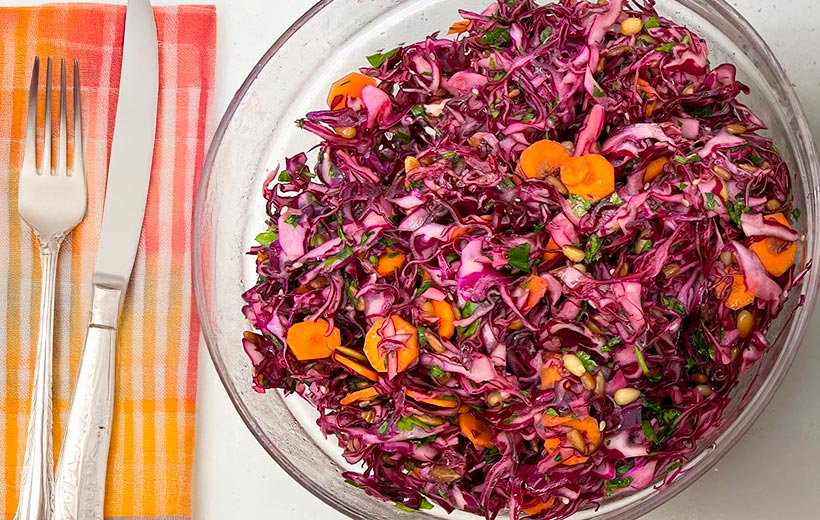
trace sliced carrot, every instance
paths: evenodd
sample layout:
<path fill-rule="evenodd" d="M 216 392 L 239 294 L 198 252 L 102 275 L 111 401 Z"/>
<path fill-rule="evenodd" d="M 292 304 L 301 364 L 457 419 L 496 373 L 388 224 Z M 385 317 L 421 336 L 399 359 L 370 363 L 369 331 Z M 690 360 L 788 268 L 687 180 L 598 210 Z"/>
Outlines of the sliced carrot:
<path fill-rule="evenodd" d="M 387 248 L 386 252 L 380 256 L 376 268 L 377 271 L 381 276 L 386 277 L 395 274 L 395 272 L 401 270 L 406 261 L 406 255 L 396 251 L 391 248 Z"/>
<path fill-rule="evenodd" d="M 647 118 L 652 116 L 657 106 L 657 100 L 653 99 L 646 104 L 644 113 Z"/>
<path fill-rule="evenodd" d="M 482 419 L 477 416 L 473 412 L 469 411 L 459 415 L 459 423 L 462 434 L 470 440 L 476 446 L 490 449 L 494 447 L 493 441 L 494 433 L 491 426 Z"/>
<path fill-rule="evenodd" d="M 781 276 L 785 273 L 794 265 L 796 256 L 797 245 L 793 242 L 788 242 L 775 238 L 766 238 L 762 240 L 754 243 L 750 246 L 750 250 L 756 254 L 768 272 L 775 277 Z M 791 229 L 789 222 L 782 213 L 777 213 L 763 218 L 768 221 L 775 221 L 783 225 L 787 226 Z"/>
<path fill-rule="evenodd" d="M 560 416 L 545 414 L 542 420 L 543 424 L 547 427 L 552 428 L 564 425 L 569 423 L 573 420 L 571 416 Z"/>
<path fill-rule="evenodd" d="M 663 173 L 664 168 L 669 162 L 669 158 L 658 158 L 649 163 L 649 164 L 644 175 L 644 182 L 646 183 L 650 182 L 659 176 Z"/>
<path fill-rule="evenodd" d="M 467 230 L 465 228 L 461 227 L 456 227 L 451 231 L 450 236 L 450 240 L 455 240 L 467 234 Z"/>
<path fill-rule="evenodd" d="M 466 20 L 462 20 L 453 24 L 449 29 L 448 34 L 460 34 L 468 31 L 470 26 L 470 22 Z"/>
<path fill-rule="evenodd" d="M 363 377 L 372 381 L 378 381 L 378 374 L 372 370 L 362 365 L 357 362 L 339 354 L 335 354 L 334 359 L 341 364 L 351 370 L 355 373 Z"/>
<path fill-rule="evenodd" d="M 550 509 L 554 504 L 556 500 L 555 497 L 552 497 L 545 501 L 538 499 L 534 499 L 525 503 L 522 507 L 522 511 L 526 514 L 530 516 L 534 516 Z"/>
<path fill-rule="evenodd" d="M 545 251 L 543 255 L 543 259 L 545 262 L 549 262 L 561 256 L 561 249 L 555 241 L 551 237 L 548 242 L 546 247 L 547 251 Z"/>
<path fill-rule="evenodd" d="M 301 361 L 324 359 L 330 357 L 337 347 L 341 346 L 341 339 L 340 330 L 335 327 L 330 331 L 328 322 L 322 319 L 297 323 L 290 327 L 287 333 L 286 342 L 296 358 Z"/>
<path fill-rule="evenodd" d="M 523 282 L 521 287 L 529 292 L 525 306 L 526 311 L 528 311 L 541 301 L 547 292 L 548 286 L 547 282 L 539 276 L 532 275 Z"/>
<path fill-rule="evenodd" d="M 333 110 L 347 108 L 349 98 L 360 98 L 364 87 L 368 85 L 376 86 L 376 79 L 354 72 L 342 78 L 333 84 L 330 90 L 327 101 L 328 106 Z"/>
<path fill-rule="evenodd" d="M 382 337 L 380 330 L 385 323 L 386 319 L 376 321 L 367 334 L 365 339 L 364 352 L 373 368 L 379 372 L 388 372 L 389 356 L 395 356 L 397 372 L 403 372 L 415 362 L 419 356 L 418 337 L 418 329 L 397 315 L 392 315 L 390 319 L 397 335 L 407 335 L 403 346 L 389 353 L 382 353 L 379 344 L 386 339 L 392 339 Z"/>
<path fill-rule="evenodd" d="M 419 402 L 443 408 L 457 408 L 459 405 L 456 400 L 446 399 L 438 397 L 434 397 L 412 390 L 406 390 L 406 395 L 412 399 Z"/>
<path fill-rule="evenodd" d="M 555 451 L 559 447 L 561 443 L 561 439 L 557 437 L 552 438 L 544 439 L 544 446 L 548 454 L 550 454 Z"/>
<path fill-rule="evenodd" d="M 550 389 L 554 388 L 555 384 L 562 379 L 561 372 L 559 366 L 552 365 L 542 369 L 540 373 L 541 381 L 541 387 L 544 389 Z"/>
<path fill-rule="evenodd" d="M 528 178 L 542 178 L 547 176 L 561 167 L 571 156 L 570 152 L 563 146 L 559 143 L 549 140 L 541 140 L 528 147 L 521 155 L 518 166 L 517 171 L 521 174 Z"/>
<path fill-rule="evenodd" d="M 583 433 L 592 445 L 596 446 L 600 443 L 602 434 L 597 420 L 592 417 L 587 417 L 583 419 L 575 419 L 567 423 L 568 426 Z"/>
<path fill-rule="evenodd" d="M 340 401 L 340 404 L 345 406 L 360 402 L 368 401 L 381 395 L 377 388 L 373 387 L 362 389 L 349 394 Z"/>
<path fill-rule="evenodd" d="M 561 180 L 568 188 L 577 186 L 586 182 L 590 175 L 590 165 L 584 156 L 580 157 L 573 157 L 566 161 L 561 167 Z"/>
<path fill-rule="evenodd" d="M 588 461 L 590 457 L 584 456 L 574 455 L 562 461 L 562 464 L 568 466 L 573 466 L 582 464 Z"/>
<path fill-rule="evenodd" d="M 740 274 L 732 275 L 733 280 L 731 289 L 729 295 L 726 300 L 725 306 L 733 310 L 740 310 L 753 303 L 755 299 L 755 295 L 747 288 L 744 276 Z M 723 294 L 727 283 L 722 281 L 715 286 L 715 292 L 719 297 Z"/>
<path fill-rule="evenodd" d="M 561 169 L 561 178 L 570 193 L 583 198 L 589 199 L 594 203 L 606 198 L 615 191 L 615 185 L 614 168 L 608 160 L 599 154 L 590 154 L 568 161 Z M 583 178 L 584 167 L 580 165 L 580 160 L 585 161 L 589 173 Z"/>
<path fill-rule="evenodd" d="M 452 305 L 446 301 L 432 301 L 434 315 L 439 319 L 438 330 L 439 336 L 446 339 L 450 339 L 453 335 L 455 331 L 454 320 L 455 322 L 455 316 Z"/>

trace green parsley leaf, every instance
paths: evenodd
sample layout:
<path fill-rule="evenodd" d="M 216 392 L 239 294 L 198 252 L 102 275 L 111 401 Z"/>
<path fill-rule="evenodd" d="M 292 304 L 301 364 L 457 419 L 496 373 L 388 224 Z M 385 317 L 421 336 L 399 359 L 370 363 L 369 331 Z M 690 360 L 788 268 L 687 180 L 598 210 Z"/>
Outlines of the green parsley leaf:
<path fill-rule="evenodd" d="M 416 298 L 420 296 L 426 291 L 430 288 L 434 286 L 432 281 L 426 281 L 417 289 L 415 293 L 414 298 Z"/>
<path fill-rule="evenodd" d="M 661 52 L 667 53 L 671 53 L 672 49 L 675 45 L 677 43 L 673 42 L 668 42 L 666 43 L 661 45 L 655 48 L 657 49 L 654 50 Z"/>
<path fill-rule="evenodd" d="M 748 212 L 749 208 L 741 202 L 737 202 L 729 201 L 727 204 L 727 208 L 730 218 L 735 225 L 741 228 L 741 218 L 740 218 L 742 214 Z"/>
<path fill-rule="evenodd" d="M 702 158 L 697 154 L 692 154 L 692 155 L 685 157 L 680 156 L 676 156 L 675 155 L 674 160 L 680 164 L 687 164 L 693 162 L 700 161 Z"/>
<path fill-rule="evenodd" d="M 799 219 L 801 215 L 801 211 L 799 207 L 798 209 L 797 207 L 792 210 L 791 215 L 794 220 L 798 220 Z"/>
<path fill-rule="evenodd" d="M 621 338 L 616 336 L 617 337 L 612 337 L 601 349 L 602 352 L 613 352 L 615 346 L 621 343 Z"/>
<path fill-rule="evenodd" d="M 349 246 L 345 245 L 342 251 L 335 255 L 330 257 L 325 262 L 325 266 L 329 267 L 333 265 L 337 262 L 341 262 L 351 257 L 354 253 L 353 249 Z M 376 259 L 376 264 L 378 263 L 378 259 Z"/>
<path fill-rule="evenodd" d="M 644 29 L 648 29 L 660 27 L 661 25 L 660 20 L 656 17 L 650 17 L 644 24 Z"/>
<path fill-rule="evenodd" d="M 495 81 L 499 81 L 505 78 L 506 76 L 506 72 L 500 71 L 495 73 L 494 72 L 493 79 Z"/>
<path fill-rule="evenodd" d="M 593 262 L 598 259 L 603 243 L 603 239 L 597 236 L 597 234 L 594 234 L 589 237 L 587 244 L 587 248 L 585 254 L 585 261 L 589 263 Z"/>
<path fill-rule="evenodd" d="M 593 97 L 597 98 L 601 98 L 606 97 L 606 96 L 605 92 L 601 90 L 598 86 L 599 85 L 593 85 Z"/>
<path fill-rule="evenodd" d="M 674 463 L 673 463 L 668 466 L 666 471 L 669 473 L 673 472 L 682 467 L 683 463 L 679 461 Z"/>
<path fill-rule="evenodd" d="M 485 33 L 480 39 L 479 42 L 484 45 L 499 47 L 503 47 L 509 45 L 512 41 L 508 30 L 501 27 L 497 27 Z"/>
<path fill-rule="evenodd" d="M 665 308 L 673 311 L 678 313 L 682 315 L 686 315 L 686 309 L 682 302 L 673 297 L 663 296 L 663 304 Z"/>
<path fill-rule="evenodd" d="M 557 411 L 554 408 L 550 407 L 550 409 L 549 407 L 545 413 L 545 414 L 551 416 L 556 417 L 559 415 Z"/>
<path fill-rule="evenodd" d="M 405 512 L 412 513 L 417 512 L 417 510 L 411 508 L 399 503 L 396 503 L 395 506 L 398 509 Z"/>
<path fill-rule="evenodd" d="M 415 426 L 417 426 L 423 429 L 428 430 L 432 427 L 422 422 L 414 416 L 409 417 L 403 417 L 397 422 L 397 426 L 400 431 L 412 431 Z"/>
<path fill-rule="evenodd" d="M 425 117 L 426 113 L 425 108 L 421 105 L 415 105 L 410 111 L 411 114 L 415 117 Z"/>
<path fill-rule="evenodd" d="M 359 484 L 349 479 L 345 479 L 345 483 L 354 487 L 362 489 L 361 488 L 363 487 Z"/>
<path fill-rule="evenodd" d="M 625 202 L 619 195 L 616 191 L 610 196 L 609 200 L 612 205 L 614 205 L 618 207 L 622 206 Z"/>
<path fill-rule="evenodd" d="M 634 244 L 633 251 L 637 254 L 641 254 L 645 253 L 650 250 L 654 244 L 652 240 L 640 239 Z"/>
<path fill-rule="evenodd" d="M 556 462 L 562 462 L 563 460 L 563 458 L 560 452 L 555 455 L 554 460 Z"/>
<path fill-rule="evenodd" d="M 429 510 L 434 508 L 434 505 L 425 498 L 422 498 L 422 501 L 419 509 L 422 510 Z"/>
<path fill-rule="evenodd" d="M 714 210 L 716 207 L 716 199 L 714 194 L 710 192 L 705 193 L 706 203 L 706 208 L 709 210 Z"/>
<path fill-rule="evenodd" d="M 630 471 L 634 466 L 634 461 L 629 461 L 616 466 L 616 475 L 620 477 L 624 475 Z"/>
<path fill-rule="evenodd" d="M 468 326 L 467 328 L 463 330 L 462 335 L 464 339 L 468 338 L 472 336 L 476 333 L 481 321 L 480 319 L 477 319 Z"/>
<path fill-rule="evenodd" d="M 276 230 L 272 227 L 266 231 L 256 236 L 255 241 L 261 245 L 267 247 L 271 245 L 275 241 L 278 239 L 278 234 Z"/>
<path fill-rule="evenodd" d="M 541 42 L 544 43 L 548 42 L 551 37 L 553 32 L 553 28 L 551 27 L 547 27 L 541 34 Z"/>
<path fill-rule="evenodd" d="M 714 347 L 709 345 L 700 330 L 697 330 L 691 337 L 691 341 L 695 348 L 695 356 L 702 361 L 708 361 L 714 359 Z"/>
<path fill-rule="evenodd" d="M 780 155 L 781 155 L 781 153 L 777 146 L 773 143 L 772 142 L 771 149 L 775 154 Z"/>
<path fill-rule="evenodd" d="M 461 311 L 462 319 L 471 317 L 480 306 L 480 304 L 472 301 L 467 301 Z"/>
<path fill-rule="evenodd" d="M 591 203 L 590 199 L 573 194 L 569 195 L 570 204 L 572 208 L 573 212 L 577 217 L 581 217 L 585 215 L 591 208 Z"/>
<path fill-rule="evenodd" d="M 285 219 L 285 223 L 286 223 L 294 227 L 298 227 L 301 219 L 301 215 L 295 214 L 291 214 Z"/>
<path fill-rule="evenodd" d="M 642 402 L 645 418 L 647 419 L 646 413 L 648 413 L 657 418 L 658 424 L 661 428 L 661 432 L 656 432 L 652 427 L 650 421 L 649 428 L 655 433 L 656 443 L 661 444 L 670 438 L 675 429 L 675 423 L 682 413 L 677 410 L 669 408 L 664 408 L 660 403 L 649 401 Z M 644 432 L 646 436 L 652 438 L 645 429 Z M 646 428 L 645 423 L 642 427 Z"/>
<path fill-rule="evenodd" d="M 763 160 L 759 157 L 755 155 L 749 155 L 748 157 L 751 162 L 756 166 L 761 166 L 763 162 Z"/>
<path fill-rule="evenodd" d="M 534 111 L 530 110 L 522 117 L 521 121 L 524 123 L 527 123 L 531 121 L 535 118 L 535 114 Z"/>
<path fill-rule="evenodd" d="M 389 51 L 382 53 L 378 53 L 367 57 L 368 61 L 373 68 L 378 68 L 382 66 L 385 62 L 394 56 L 399 52 L 400 48 L 396 48 Z"/>
<path fill-rule="evenodd" d="M 579 351 L 575 355 L 580 359 L 583 365 L 588 372 L 590 372 L 595 369 L 598 365 L 590 356 L 587 352 Z"/>
<path fill-rule="evenodd" d="M 688 45 L 691 41 L 690 35 L 688 34 L 687 34 L 681 39 L 681 43 L 684 45 Z"/>
<path fill-rule="evenodd" d="M 632 483 L 633 480 L 632 477 L 622 477 L 624 478 L 619 478 L 607 480 L 605 484 L 605 493 L 607 497 L 611 496 L 615 491 L 621 489 L 629 487 Z"/>
<path fill-rule="evenodd" d="M 360 243 L 360 245 L 364 245 L 371 237 L 375 235 L 375 231 L 371 231 L 363 233 Z"/>
<path fill-rule="evenodd" d="M 687 112 L 691 115 L 695 117 L 712 117 L 714 110 L 712 106 L 704 106 L 702 107 L 698 107 L 687 109 Z"/>
<path fill-rule="evenodd" d="M 377 430 L 377 434 L 382 435 L 383 435 L 388 431 L 389 425 L 387 421 L 384 421 L 379 427 Z"/>
<path fill-rule="evenodd" d="M 446 372 L 442 370 L 439 366 L 435 365 L 432 365 L 427 367 L 432 377 L 437 378 L 435 379 L 440 379 L 446 375 Z"/>
<path fill-rule="evenodd" d="M 508 263 L 510 267 L 527 273 L 531 272 L 529 261 L 531 246 L 528 242 L 511 249 L 508 252 Z"/>
<path fill-rule="evenodd" d="M 644 419 L 642 422 L 642 429 L 644 434 L 646 438 L 650 440 L 656 444 L 659 444 L 659 440 L 655 431 L 649 419 Z"/>
<path fill-rule="evenodd" d="M 284 170 L 279 174 L 278 178 L 278 182 L 289 182 L 291 179 L 290 173 L 286 170 Z"/>

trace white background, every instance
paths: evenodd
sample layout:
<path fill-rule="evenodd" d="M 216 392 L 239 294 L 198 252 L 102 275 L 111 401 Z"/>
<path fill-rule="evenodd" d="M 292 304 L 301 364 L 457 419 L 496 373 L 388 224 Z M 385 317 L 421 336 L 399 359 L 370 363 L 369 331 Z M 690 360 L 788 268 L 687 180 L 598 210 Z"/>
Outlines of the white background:
<path fill-rule="evenodd" d="M 819 517 L 820 473 L 820 312 L 816 316 L 795 364 L 780 391 L 749 434 L 726 456 L 716 469 L 678 497 L 642 520 L 807 520 Z M 223 520 L 267 518 L 290 520 L 343 520 L 343 516 L 310 495 L 280 469 L 247 431 L 221 385 L 206 351 L 200 353 L 197 438 L 194 473 L 194 520 Z M 213 0 L 218 9 L 218 47 L 216 111 L 219 118 L 255 63 L 286 28 L 313 4 L 313 0 Z M 816 58 L 820 44 L 820 14 L 813 0 L 737 0 L 729 2 L 745 15 L 768 42 L 785 67 L 809 115 L 815 136 L 820 136 L 820 69 Z M 155 4 L 204 3 L 208 0 L 156 0 Z M 31 0 L 0 0 L 0 6 L 36 3 Z"/>

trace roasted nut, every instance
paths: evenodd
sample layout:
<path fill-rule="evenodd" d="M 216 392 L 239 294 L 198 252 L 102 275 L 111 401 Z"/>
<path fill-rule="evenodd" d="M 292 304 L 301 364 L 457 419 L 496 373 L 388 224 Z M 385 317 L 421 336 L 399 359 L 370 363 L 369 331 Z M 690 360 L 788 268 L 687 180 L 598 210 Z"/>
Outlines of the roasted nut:
<path fill-rule="evenodd" d="M 564 366 L 569 372 L 578 377 L 583 376 L 587 372 L 585 367 L 583 363 L 575 354 L 571 354 L 564 355 L 562 360 Z"/>
<path fill-rule="evenodd" d="M 640 397 L 641 393 L 638 389 L 628 387 L 617 390 L 614 395 L 614 399 L 616 403 L 620 406 L 625 406 L 634 402 Z"/>
<path fill-rule="evenodd" d="M 643 21 L 639 18 L 631 17 L 624 20 L 621 24 L 621 32 L 626 36 L 633 36 L 639 33 L 643 30 Z"/>

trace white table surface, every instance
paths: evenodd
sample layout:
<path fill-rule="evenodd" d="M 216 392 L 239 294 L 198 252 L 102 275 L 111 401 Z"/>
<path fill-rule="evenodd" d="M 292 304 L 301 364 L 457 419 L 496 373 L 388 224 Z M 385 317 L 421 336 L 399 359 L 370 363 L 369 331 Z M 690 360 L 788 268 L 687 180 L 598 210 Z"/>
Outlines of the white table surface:
<path fill-rule="evenodd" d="M 820 354 L 820 313 L 817 314 L 796 362 L 782 388 L 752 430 L 712 472 L 674 500 L 642 520 L 769 520 L 780 518 L 799 520 L 818 518 L 820 487 Z M 343 520 L 343 516 L 313 497 L 282 471 L 253 438 L 230 403 L 204 347 L 200 355 L 196 450 L 194 470 L 194 520 L 223 520 L 261 518 L 296 520 Z M 252 67 L 281 33 L 313 4 L 313 0 L 213 0 L 218 9 L 218 34 L 216 111 L 219 117 Z M 815 56 L 820 45 L 820 14 L 811 0 L 777 2 L 770 0 L 737 0 L 732 2 L 767 40 L 787 70 L 810 117 L 815 136 L 820 136 L 820 67 Z M 205 3 L 209 0 L 155 0 L 154 4 Z M 23 5 L 32 0 L 0 0 L 0 5 Z"/>

